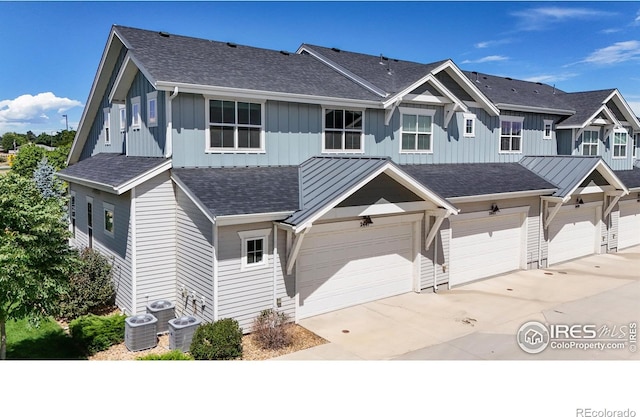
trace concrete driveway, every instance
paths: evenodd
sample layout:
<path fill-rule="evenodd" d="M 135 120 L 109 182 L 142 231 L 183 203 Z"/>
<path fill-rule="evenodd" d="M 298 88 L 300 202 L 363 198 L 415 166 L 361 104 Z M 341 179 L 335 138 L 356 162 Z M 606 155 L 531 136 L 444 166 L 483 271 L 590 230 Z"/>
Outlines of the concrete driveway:
<path fill-rule="evenodd" d="M 597 339 L 617 342 L 620 330 L 628 334 L 629 322 L 640 322 L 640 247 L 634 247 L 617 253 L 596 255 L 561 264 L 542 270 L 519 271 L 465 285 L 451 290 L 442 289 L 438 292 L 410 293 L 373 302 L 302 320 L 299 324 L 331 342 L 324 345 L 280 357 L 284 360 L 314 360 L 465 359 L 640 359 L 640 355 L 629 348 L 628 335 L 623 349 L 610 348 L 581 350 L 574 347 L 563 349 L 548 347 L 539 354 L 526 353 L 518 346 L 516 335 L 521 325 L 530 321 L 568 325 L 583 324 L 595 324 L 598 334 Z M 606 337 L 600 333 L 603 325 L 613 331 Z"/>

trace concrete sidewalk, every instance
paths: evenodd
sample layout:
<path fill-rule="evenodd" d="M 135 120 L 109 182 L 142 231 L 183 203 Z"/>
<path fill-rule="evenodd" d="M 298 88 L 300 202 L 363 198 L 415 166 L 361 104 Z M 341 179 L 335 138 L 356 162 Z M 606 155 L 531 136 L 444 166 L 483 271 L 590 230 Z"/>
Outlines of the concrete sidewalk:
<path fill-rule="evenodd" d="M 533 320 L 546 323 L 627 325 L 640 319 L 640 247 L 634 247 L 617 253 L 596 255 L 576 260 L 541 270 L 519 271 L 473 283 L 449 290 L 442 289 L 438 292 L 410 293 L 357 306 L 302 320 L 299 324 L 326 339 L 331 343 L 277 358 L 281 360 L 324 360 L 451 359 L 640 359 L 640 355 L 628 350 L 581 351 L 575 350 L 548 350 L 534 355 L 523 352 L 516 343 L 516 333 L 523 323 Z"/>

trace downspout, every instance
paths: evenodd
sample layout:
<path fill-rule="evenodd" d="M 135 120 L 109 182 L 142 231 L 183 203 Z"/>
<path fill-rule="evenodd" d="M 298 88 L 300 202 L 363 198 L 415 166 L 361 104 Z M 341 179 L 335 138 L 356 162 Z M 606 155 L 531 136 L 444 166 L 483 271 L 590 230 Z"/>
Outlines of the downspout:
<path fill-rule="evenodd" d="M 216 222 L 212 223 L 213 259 L 213 315 L 214 321 L 218 321 L 219 299 L 219 284 L 218 280 L 219 276 L 218 271 L 218 226 Z"/>
<path fill-rule="evenodd" d="M 137 273 L 137 260 L 136 217 L 136 187 L 131 188 L 131 206 L 130 210 L 131 226 L 131 263 L 132 295 L 131 293 L 132 301 L 131 310 L 130 314 L 133 315 L 137 314 L 136 308 L 137 286 L 137 281 L 136 277 Z"/>
<path fill-rule="evenodd" d="M 277 239 L 278 229 L 276 224 L 274 221 L 273 226 L 273 268 L 273 308 L 274 312 L 278 307 L 277 298 L 277 270 L 278 250 L 278 243 Z"/>
<path fill-rule="evenodd" d="M 537 269 L 542 269 L 542 247 L 541 247 L 543 239 L 544 230 L 543 226 L 544 206 L 544 201 L 541 197 L 540 200 L 539 222 L 538 245 L 538 262 Z"/>
<path fill-rule="evenodd" d="M 433 242 L 434 248 L 433 271 L 434 277 L 434 293 L 438 293 L 437 273 L 437 257 L 438 253 L 437 249 L 438 247 L 437 243 L 438 239 L 436 237 Z"/>
<path fill-rule="evenodd" d="M 166 128 L 166 147 L 165 158 L 169 158 L 172 157 L 172 102 L 174 98 L 178 95 L 178 88 L 176 85 L 171 95 L 166 97 L 165 101 L 166 105 L 166 121 L 167 119 Z"/>

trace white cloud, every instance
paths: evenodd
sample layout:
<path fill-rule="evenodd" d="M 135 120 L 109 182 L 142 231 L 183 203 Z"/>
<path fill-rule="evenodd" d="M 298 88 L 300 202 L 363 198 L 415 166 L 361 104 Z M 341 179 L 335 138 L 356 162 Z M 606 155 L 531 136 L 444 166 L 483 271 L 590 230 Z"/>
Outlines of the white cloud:
<path fill-rule="evenodd" d="M 468 60 L 462 61 L 462 64 L 479 63 L 493 62 L 504 61 L 508 60 L 509 58 L 504 56 L 496 55 L 491 55 L 475 60 Z"/>
<path fill-rule="evenodd" d="M 627 101 L 627 102 L 637 117 L 640 117 L 640 101 Z"/>
<path fill-rule="evenodd" d="M 501 39 L 499 40 L 492 40 L 479 42 L 474 45 L 475 48 L 482 49 L 507 44 L 512 42 L 511 39 Z"/>
<path fill-rule="evenodd" d="M 11 100 L 0 100 L 0 125 L 9 124 L 13 125 L 46 123 L 54 113 L 60 115 L 68 110 L 79 106 L 83 106 L 81 102 L 67 98 L 56 97 L 51 91 L 34 95 L 26 94 Z"/>
<path fill-rule="evenodd" d="M 608 28 L 610 29 L 605 29 L 600 31 L 600 33 L 605 34 L 609 34 L 616 33 L 622 31 L 622 29 L 618 28 Z"/>
<path fill-rule="evenodd" d="M 607 16 L 612 16 L 614 13 L 594 9 L 582 8 L 576 8 L 552 6 L 546 6 L 514 12 L 511 14 L 521 19 L 520 23 L 517 25 L 520 30 L 541 30 L 558 23 L 570 20 L 585 20 L 598 19 Z"/>
<path fill-rule="evenodd" d="M 583 60 L 579 62 L 585 63 L 589 63 L 601 65 L 621 63 L 627 61 L 640 59 L 640 41 L 634 40 L 629 41 L 618 42 L 604 48 L 599 49 L 593 52 Z"/>
<path fill-rule="evenodd" d="M 575 77 L 579 74 L 573 73 L 562 73 L 560 74 L 543 74 L 524 78 L 525 81 L 535 82 L 539 82 L 548 84 L 563 81 Z"/>

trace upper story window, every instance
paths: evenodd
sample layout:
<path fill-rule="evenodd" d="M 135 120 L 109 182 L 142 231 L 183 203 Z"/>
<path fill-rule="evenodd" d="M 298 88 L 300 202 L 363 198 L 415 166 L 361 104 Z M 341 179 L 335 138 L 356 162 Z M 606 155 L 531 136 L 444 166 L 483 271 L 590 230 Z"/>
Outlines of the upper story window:
<path fill-rule="evenodd" d="M 506 116 L 501 118 L 500 138 L 500 153 L 522 153 L 522 133 L 523 117 Z"/>
<path fill-rule="evenodd" d="M 155 91 L 147 94 L 147 127 L 154 127 L 158 125 L 157 102 L 157 92 Z"/>
<path fill-rule="evenodd" d="M 463 137 L 475 137 L 475 126 L 476 118 L 475 114 L 465 114 L 464 117 L 464 126 Z"/>
<path fill-rule="evenodd" d="M 131 99 L 131 125 L 132 129 L 140 129 L 141 127 L 140 103 L 140 97 L 135 97 Z"/>
<path fill-rule="evenodd" d="M 426 109 L 400 108 L 401 118 L 401 153 L 412 153 L 414 152 L 429 153 L 433 152 L 433 118 L 435 110 Z"/>
<path fill-rule="evenodd" d="M 114 237 L 114 205 L 107 203 L 103 203 L 104 223 L 104 233 L 109 236 Z"/>
<path fill-rule="evenodd" d="M 111 143 L 111 131 L 110 127 L 111 125 L 110 108 L 105 108 L 104 110 L 103 108 L 104 122 L 103 130 L 104 134 L 104 141 L 105 145 L 110 145 Z"/>
<path fill-rule="evenodd" d="M 241 102 L 210 99 L 208 110 L 209 123 L 207 151 L 237 152 L 264 151 L 263 104 L 250 102 Z"/>
<path fill-rule="evenodd" d="M 120 105 L 119 108 L 119 124 L 120 132 L 125 132 L 126 130 L 127 123 L 126 118 L 126 106 L 124 105 Z"/>
<path fill-rule="evenodd" d="M 551 120 L 544 120 L 543 139 L 552 139 L 553 131 L 553 121 Z"/>
<path fill-rule="evenodd" d="M 582 134 L 582 150 L 581 154 L 584 156 L 595 156 L 599 154 L 599 130 L 594 130 L 590 131 L 586 130 Z"/>
<path fill-rule="evenodd" d="M 324 109 L 324 131 L 323 152 L 363 152 L 363 111 L 357 110 L 333 109 Z"/>
<path fill-rule="evenodd" d="M 640 142 L 640 132 L 638 132 L 633 135 L 633 139 L 632 143 L 633 147 L 632 152 L 633 158 L 638 159 L 640 159 L 640 152 L 638 149 L 638 145 Z"/>
<path fill-rule="evenodd" d="M 627 154 L 628 135 L 627 131 L 623 130 L 614 131 L 613 136 L 613 158 L 626 158 Z"/>

